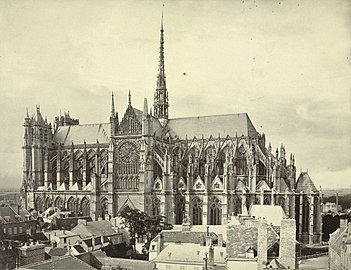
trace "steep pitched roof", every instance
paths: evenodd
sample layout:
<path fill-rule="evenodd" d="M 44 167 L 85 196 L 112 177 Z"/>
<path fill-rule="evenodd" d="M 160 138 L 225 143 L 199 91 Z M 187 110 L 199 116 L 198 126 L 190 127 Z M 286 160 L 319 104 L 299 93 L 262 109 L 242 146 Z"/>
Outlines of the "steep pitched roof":
<path fill-rule="evenodd" d="M 171 135 L 176 136 L 180 139 L 191 138 L 195 137 L 200 138 L 203 136 L 208 139 L 211 135 L 215 137 L 219 134 L 224 137 L 228 135 L 231 136 L 241 136 L 241 135 L 253 137 L 257 137 L 257 132 L 251 121 L 246 113 L 242 113 L 240 114 L 216 115 L 206 116 L 192 117 L 169 119 L 166 126 L 170 129 Z"/>
<path fill-rule="evenodd" d="M 75 125 L 67 126 L 62 126 L 58 127 L 54 135 L 53 140 L 58 143 L 60 143 L 66 146 L 71 145 L 72 140 L 74 144 L 83 144 L 85 140 L 87 144 L 96 144 L 97 140 L 101 143 L 108 143 L 110 135 L 110 123 L 100 123 L 98 124 Z"/>
<path fill-rule="evenodd" d="M 318 191 L 310 177 L 307 172 L 301 172 L 300 176 L 298 178 L 296 186 L 296 192 L 300 192 L 303 191 L 304 193 L 308 193 L 312 192 L 317 193 Z"/>
<path fill-rule="evenodd" d="M 106 235 L 106 236 L 118 234 L 112 229 L 112 225 L 109 221 L 105 220 L 100 220 L 102 221 L 95 221 L 87 222 L 87 225 L 85 225 L 80 223 L 70 231 L 73 233 L 75 233 L 79 235 L 84 238 L 86 237 L 90 237 L 94 235 L 97 236 Z"/>

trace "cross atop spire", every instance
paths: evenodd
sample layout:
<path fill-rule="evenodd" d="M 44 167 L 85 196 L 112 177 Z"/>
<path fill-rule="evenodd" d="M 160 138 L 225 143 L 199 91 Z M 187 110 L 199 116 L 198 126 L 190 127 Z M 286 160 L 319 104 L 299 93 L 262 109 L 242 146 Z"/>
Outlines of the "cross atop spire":
<path fill-rule="evenodd" d="M 163 17 L 163 10 L 164 4 L 162 7 L 161 21 L 160 38 L 159 56 L 159 60 L 157 80 L 157 85 L 156 90 L 154 94 L 154 115 L 159 119 L 168 119 L 168 106 L 169 108 L 168 99 L 168 94 L 166 84 L 165 66 L 164 55 L 164 40 Z"/>

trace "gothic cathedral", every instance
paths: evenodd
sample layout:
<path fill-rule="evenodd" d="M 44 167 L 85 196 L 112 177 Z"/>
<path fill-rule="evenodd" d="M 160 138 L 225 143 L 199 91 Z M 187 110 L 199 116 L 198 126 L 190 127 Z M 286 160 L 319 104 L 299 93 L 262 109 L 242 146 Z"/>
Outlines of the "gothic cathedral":
<path fill-rule="evenodd" d="M 53 206 L 70 211 L 77 215 L 90 216 L 94 219 L 116 216 L 123 207 L 127 206 L 140 209 L 152 215 L 164 215 L 169 223 L 181 224 L 184 217 L 189 217 L 193 225 L 224 225 L 231 215 L 249 214 L 252 204 L 269 205 L 280 205 L 288 217 L 296 219 L 298 240 L 304 243 L 319 243 L 321 239 L 321 194 L 305 171 L 296 179 L 295 157 L 291 154 L 287 159 L 284 145 L 272 152 L 271 145 L 266 146 L 265 134 L 258 134 L 247 113 L 180 118 L 169 118 L 169 99 L 166 84 L 164 50 L 164 30 L 161 22 L 160 39 L 159 64 L 156 89 L 154 95 L 153 112 L 148 110 L 148 103 L 145 98 L 143 111 L 133 108 L 130 94 L 127 108 L 121 120 L 115 110 L 113 93 L 112 95 L 111 114 L 108 123 L 88 124 L 80 125 L 78 119 L 74 119 L 67 113 L 56 117 L 53 127 L 42 115 L 38 105 L 34 115 L 30 117 L 28 111 L 24 121 L 24 147 L 23 180 L 22 187 L 25 207 L 42 212 Z"/>

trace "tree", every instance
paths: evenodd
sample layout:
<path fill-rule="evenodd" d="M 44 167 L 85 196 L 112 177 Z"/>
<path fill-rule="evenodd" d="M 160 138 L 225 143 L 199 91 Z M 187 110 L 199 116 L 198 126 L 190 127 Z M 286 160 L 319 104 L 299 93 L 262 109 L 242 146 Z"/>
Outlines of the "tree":
<path fill-rule="evenodd" d="M 145 248 L 149 249 L 148 248 L 152 239 L 159 233 L 163 230 L 168 230 L 173 228 L 173 226 L 167 223 L 164 216 L 150 216 L 144 212 L 138 209 L 134 209 L 127 206 L 122 209 L 119 215 L 123 220 L 123 222 L 129 229 L 131 240 L 131 244 L 135 249 L 135 242 L 136 236 L 141 237 L 146 236 L 147 240 L 146 245 L 145 243 Z"/>

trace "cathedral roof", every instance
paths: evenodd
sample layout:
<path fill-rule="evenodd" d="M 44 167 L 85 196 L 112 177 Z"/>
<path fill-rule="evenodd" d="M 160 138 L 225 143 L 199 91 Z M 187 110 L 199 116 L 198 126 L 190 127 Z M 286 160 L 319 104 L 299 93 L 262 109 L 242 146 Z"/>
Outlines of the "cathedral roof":
<path fill-rule="evenodd" d="M 166 126 L 170 129 L 171 135 L 176 136 L 180 139 L 193 138 L 193 137 L 202 138 L 200 137 L 209 138 L 211 135 L 216 138 L 219 134 L 224 137 L 228 135 L 232 137 L 245 135 L 243 136 L 255 137 L 257 136 L 257 132 L 251 121 L 249 117 L 246 113 L 239 114 L 217 115 L 206 116 L 192 117 L 169 119 Z"/>
<path fill-rule="evenodd" d="M 296 192 L 300 192 L 302 191 L 305 193 L 312 193 L 310 192 L 318 193 L 318 191 L 313 182 L 309 176 L 307 172 L 301 172 L 300 176 L 298 178 L 296 186 Z"/>
<path fill-rule="evenodd" d="M 60 143 L 66 146 L 71 144 L 73 140 L 73 144 L 83 144 L 85 140 L 86 144 L 96 144 L 97 140 L 101 143 L 108 143 L 110 135 L 110 123 L 101 123 L 97 124 L 76 125 L 62 126 L 58 127 L 55 133 L 53 138 L 55 142 Z"/>

